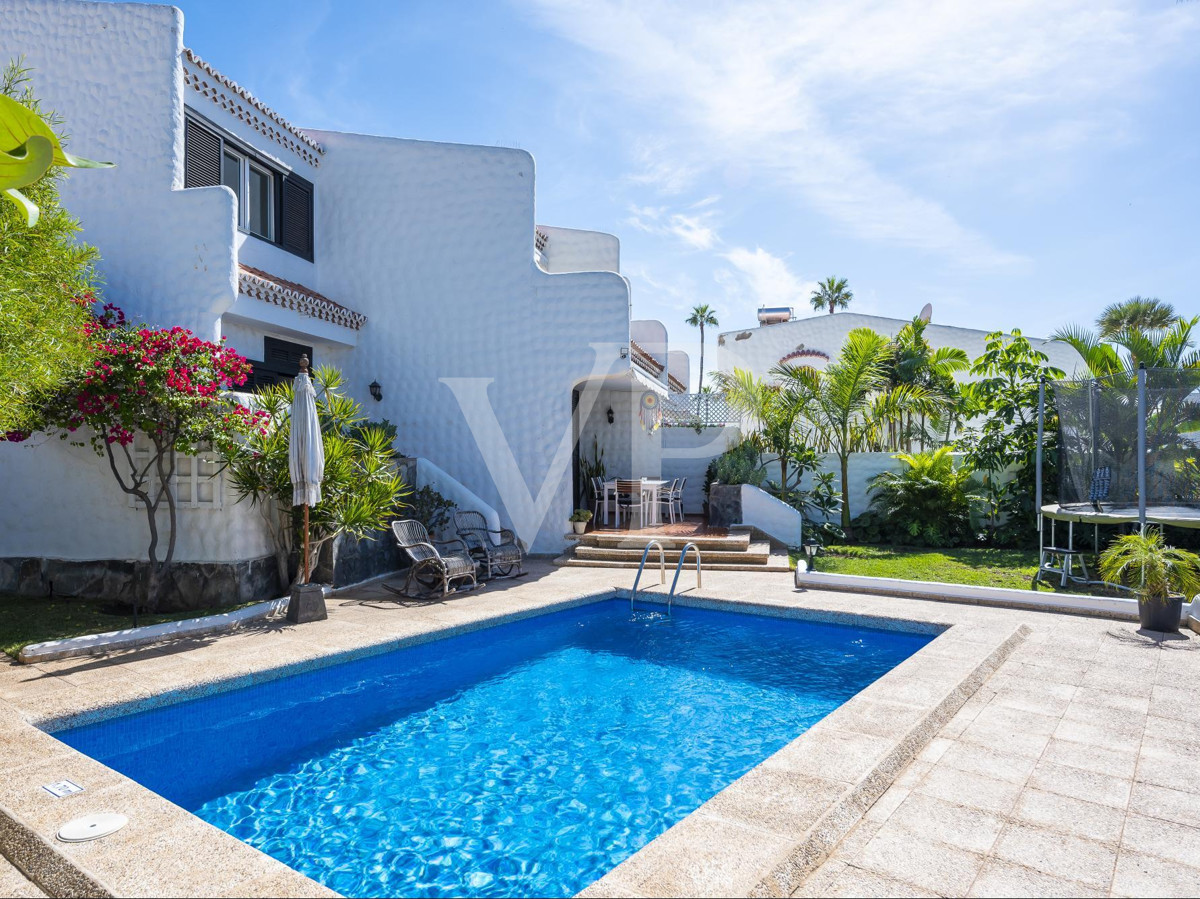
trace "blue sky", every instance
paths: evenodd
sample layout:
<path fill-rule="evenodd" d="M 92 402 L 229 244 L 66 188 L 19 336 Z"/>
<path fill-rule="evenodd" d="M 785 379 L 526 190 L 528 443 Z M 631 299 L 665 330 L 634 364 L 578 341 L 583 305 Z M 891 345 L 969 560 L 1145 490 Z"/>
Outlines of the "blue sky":
<path fill-rule="evenodd" d="M 538 221 L 614 232 L 621 237 L 623 269 L 633 282 L 634 316 L 665 320 L 676 344 L 695 340 L 682 321 L 695 302 L 712 304 L 724 330 L 752 325 L 758 304 L 806 306 L 813 282 L 830 274 L 848 278 L 860 311 L 908 318 L 930 301 L 937 322 L 1042 335 L 1065 323 L 1090 321 L 1103 305 L 1136 294 L 1157 296 L 1200 315 L 1200 0 L 1133 2 L 1102 0 L 912 0 L 813 2 L 698 2 L 534 0 L 479 2 L 186 2 L 187 45 L 298 125 L 427 139 L 523 147 L 538 160 Z"/>

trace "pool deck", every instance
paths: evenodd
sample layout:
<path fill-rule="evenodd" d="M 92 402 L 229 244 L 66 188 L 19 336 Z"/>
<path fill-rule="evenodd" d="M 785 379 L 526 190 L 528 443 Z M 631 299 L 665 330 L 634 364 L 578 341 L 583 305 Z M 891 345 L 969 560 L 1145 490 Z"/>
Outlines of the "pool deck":
<path fill-rule="evenodd" d="M 1192 695 L 1200 673 L 1200 639 L 1190 633 L 1166 640 L 1138 633 L 1134 623 L 1033 611 L 794 589 L 789 575 L 709 571 L 684 603 L 750 606 L 760 613 L 867 624 L 900 621 L 941 636 L 584 891 L 588 895 L 1194 895 L 1200 880 L 1200 712 Z M 629 585 L 633 572 L 558 568 L 534 559 L 528 576 L 437 602 L 400 603 L 375 585 L 329 599 L 330 620 L 297 626 L 274 620 L 233 633 L 88 658 L 0 668 L 0 850 L 28 879 L 0 860 L 0 893 L 60 895 L 327 896 L 333 893 L 38 730 L 226 689 L 583 602 Z M 68 846 L 53 839 L 63 822 L 93 811 L 118 811 L 130 817 L 129 826 L 104 840 Z M 84 792 L 56 799 L 41 786 L 65 778 L 85 786 Z"/>

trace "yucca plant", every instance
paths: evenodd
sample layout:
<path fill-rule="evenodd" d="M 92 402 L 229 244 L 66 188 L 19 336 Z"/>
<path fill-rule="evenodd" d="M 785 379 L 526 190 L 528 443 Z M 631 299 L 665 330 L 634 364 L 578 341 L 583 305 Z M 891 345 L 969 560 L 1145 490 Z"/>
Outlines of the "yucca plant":
<path fill-rule="evenodd" d="M 323 366 L 311 373 L 317 396 L 316 408 L 322 429 L 325 463 L 321 502 L 310 509 L 310 546 L 315 559 L 323 544 L 343 534 L 360 539 L 377 536 L 401 510 L 403 498 L 411 492 L 398 472 L 390 427 L 367 421 L 360 404 L 343 393 L 343 377 L 337 369 Z M 288 444 L 293 386 L 289 383 L 265 387 L 256 394 L 256 409 L 268 414 L 265 432 L 256 434 L 227 454 L 227 479 L 238 495 L 238 500 L 247 499 L 261 510 L 272 536 L 281 583 L 290 584 L 289 563 L 297 528 L 288 463 Z"/>
<path fill-rule="evenodd" d="M 1166 545 L 1161 529 L 1151 528 L 1144 532 L 1119 536 L 1100 555 L 1100 572 L 1105 581 L 1129 587 L 1138 598 L 1142 627 L 1153 630 L 1175 631 L 1178 627 L 1182 600 L 1200 593 L 1200 557 L 1194 553 Z"/>
<path fill-rule="evenodd" d="M 907 466 L 902 470 L 882 472 L 871 479 L 872 510 L 880 520 L 884 533 L 903 543 L 914 543 L 932 546 L 952 546 L 971 541 L 974 535 L 973 513 L 981 501 L 971 469 L 964 465 L 956 468 L 950 450 L 944 447 L 931 452 L 901 453 L 894 456 Z"/>

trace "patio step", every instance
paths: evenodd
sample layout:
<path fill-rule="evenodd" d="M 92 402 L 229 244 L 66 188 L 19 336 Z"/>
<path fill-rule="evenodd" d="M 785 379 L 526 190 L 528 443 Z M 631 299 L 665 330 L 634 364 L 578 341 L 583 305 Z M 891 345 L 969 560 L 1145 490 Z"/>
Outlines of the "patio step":
<path fill-rule="evenodd" d="M 693 543 L 705 554 L 711 551 L 747 551 L 751 544 L 750 531 L 733 531 L 726 535 L 668 535 L 662 534 L 599 530 L 588 532 L 577 539 L 580 548 L 587 547 L 611 549 L 635 549 L 639 555 L 650 540 L 657 540 L 667 553 L 680 551 L 687 543 Z"/>
<path fill-rule="evenodd" d="M 767 542 L 751 544 L 744 546 L 711 548 L 700 547 L 703 567 L 719 564 L 767 565 L 770 559 L 770 547 Z M 609 562 L 629 562 L 635 567 L 640 563 L 644 550 L 644 545 L 630 548 L 621 548 L 602 546 L 581 545 L 575 548 L 574 558 L 578 560 Z M 663 547 L 666 564 L 673 566 L 677 563 L 682 547 Z M 647 562 L 647 568 L 658 561 L 658 553 L 652 549 Z"/>
<path fill-rule="evenodd" d="M 703 570 L 710 571 L 785 572 L 790 571 L 787 554 L 771 556 L 767 563 L 748 564 L 744 563 L 710 563 L 706 557 L 703 561 Z M 626 562 L 601 561 L 577 558 L 569 556 L 562 556 L 555 560 L 555 564 L 570 567 L 602 569 L 622 569 L 631 571 L 636 570 L 640 561 Z M 668 581 L 673 575 L 673 568 L 669 568 L 667 573 Z M 685 568 L 690 568 L 692 564 L 690 560 Z"/>

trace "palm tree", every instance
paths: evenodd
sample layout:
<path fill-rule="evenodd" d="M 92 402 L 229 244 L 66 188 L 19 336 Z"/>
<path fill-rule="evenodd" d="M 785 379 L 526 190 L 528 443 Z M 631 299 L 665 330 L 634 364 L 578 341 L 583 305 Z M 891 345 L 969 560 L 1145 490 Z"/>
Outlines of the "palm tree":
<path fill-rule="evenodd" d="M 850 524 L 848 463 L 850 453 L 870 445 L 880 427 L 879 410 L 886 410 L 889 415 L 928 406 L 929 396 L 925 389 L 917 385 L 901 385 L 888 391 L 887 365 L 891 352 L 891 344 L 887 338 L 868 328 L 856 328 L 849 333 L 837 360 L 819 374 L 811 404 L 814 441 L 822 444 L 839 458 L 842 493 L 841 526 L 848 533 Z"/>
<path fill-rule="evenodd" d="M 797 422 L 811 418 L 813 401 L 819 388 L 819 373 L 806 366 L 779 366 L 770 372 L 777 381 L 770 384 L 742 369 L 734 369 L 733 373 L 719 372 L 714 376 L 729 406 L 748 418 L 755 429 L 754 437 L 761 450 L 778 457 L 780 468 L 780 492 L 786 494 L 796 486 L 791 483 L 793 471 L 792 463 L 797 451 L 806 446 Z"/>
<path fill-rule="evenodd" d="M 922 387 L 929 395 L 928 409 L 910 409 L 906 418 L 889 423 L 891 441 L 888 449 L 912 451 L 914 435 L 919 439 L 921 452 L 925 450 L 927 441 L 931 436 L 926 427 L 926 417 L 932 419 L 932 425 L 939 433 L 944 423 L 948 441 L 953 421 L 961 406 L 961 396 L 953 375 L 970 367 L 970 359 L 961 348 L 943 347 L 934 350 L 923 335 L 928 323 L 916 316 L 912 321 L 903 327 L 892 342 L 893 355 L 889 368 L 889 390 L 906 384 Z M 919 426 L 914 427 L 913 415 L 920 412 Z"/>
<path fill-rule="evenodd" d="M 699 327 L 701 347 L 698 386 L 698 394 L 703 392 L 704 357 L 705 345 L 704 329 L 706 325 L 715 327 L 719 325 L 718 319 L 708 304 L 699 304 L 694 307 L 686 322 L 689 326 Z M 697 414 L 699 414 L 700 406 L 700 399 L 698 395 L 697 404 Z"/>
<path fill-rule="evenodd" d="M 1159 299 L 1135 296 L 1125 301 L 1111 304 L 1102 311 L 1096 322 L 1101 338 L 1111 338 L 1124 331 L 1157 331 L 1166 329 L 1181 319 L 1172 305 Z"/>
<path fill-rule="evenodd" d="M 1057 330 L 1051 339 L 1068 344 L 1080 354 L 1092 377 L 1096 378 L 1117 375 L 1133 376 L 1141 363 L 1148 368 L 1171 369 L 1200 369 L 1200 350 L 1195 349 L 1194 332 L 1200 331 L 1200 315 L 1189 319 L 1177 318 L 1165 328 L 1148 331 L 1132 328 L 1127 328 L 1107 336 L 1079 326 L 1070 326 Z"/>
<path fill-rule="evenodd" d="M 828 311 L 831 315 L 838 309 L 846 309 L 853 298 L 853 294 L 848 288 L 847 279 L 830 276 L 820 283 L 818 288 L 813 291 L 810 297 L 810 301 L 815 311 L 820 311 L 828 307 Z"/>

